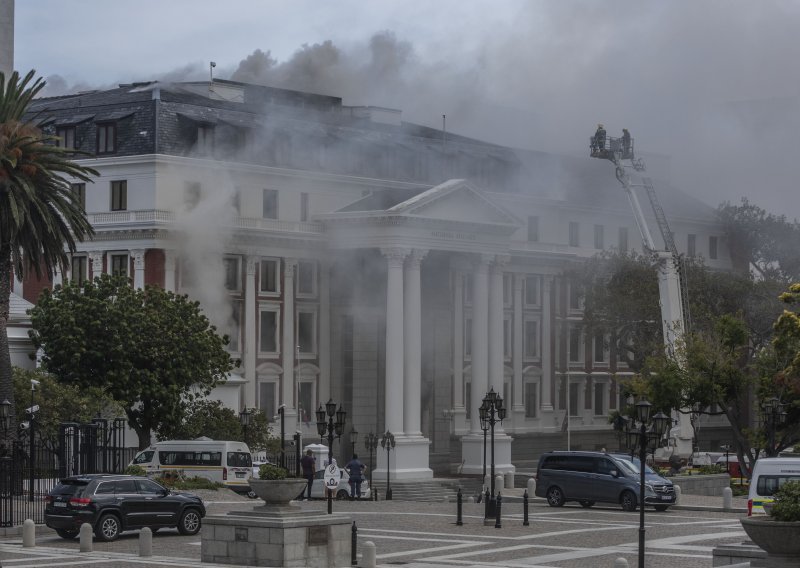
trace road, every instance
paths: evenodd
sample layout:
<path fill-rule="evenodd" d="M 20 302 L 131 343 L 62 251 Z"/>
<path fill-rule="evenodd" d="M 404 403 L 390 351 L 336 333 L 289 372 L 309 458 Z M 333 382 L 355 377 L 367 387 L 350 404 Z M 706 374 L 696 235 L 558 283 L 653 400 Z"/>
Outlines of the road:
<path fill-rule="evenodd" d="M 336 502 L 335 514 L 348 514 L 357 523 L 359 550 L 367 540 L 376 544 L 378 565 L 385 566 L 403 564 L 409 567 L 538 567 L 567 568 L 612 566 L 616 558 L 623 557 L 634 567 L 637 563 L 639 517 L 637 512 L 624 512 L 617 507 L 595 507 L 588 509 L 568 505 L 559 509 L 550 508 L 542 500 L 534 500 L 529 509 L 530 526 L 522 526 L 522 503 L 508 503 L 503 506 L 502 529 L 483 525 L 483 505 L 464 503 L 463 526 L 456 526 L 456 507 L 455 503 L 371 502 Z M 0 557 L 3 567 L 22 568 L 48 566 L 108 566 L 114 568 L 157 566 L 200 566 L 200 537 L 181 537 L 174 531 L 160 531 L 153 539 L 153 557 L 148 559 L 137 557 L 138 539 L 136 533 L 126 534 L 116 543 L 95 543 L 94 553 L 80 554 L 77 541 L 66 541 L 45 529 L 37 531 L 37 547 L 23 550 L 20 536 L 0 540 Z M 712 549 L 716 544 L 740 542 L 746 538 L 739 522 L 742 513 L 672 509 L 666 512 L 646 511 L 647 568 L 712 567 Z M 252 508 L 254 501 L 209 501 L 209 510 L 211 514 Z M 325 502 L 302 502 L 301 507 L 325 512 Z"/>

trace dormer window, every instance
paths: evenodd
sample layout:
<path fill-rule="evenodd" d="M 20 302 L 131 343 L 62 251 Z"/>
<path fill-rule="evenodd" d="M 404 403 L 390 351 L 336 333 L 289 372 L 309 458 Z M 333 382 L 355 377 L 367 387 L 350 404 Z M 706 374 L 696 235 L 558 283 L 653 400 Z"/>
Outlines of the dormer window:
<path fill-rule="evenodd" d="M 75 142 L 76 138 L 76 130 L 75 126 L 66 126 L 56 128 L 56 134 L 58 138 L 57 145 L 63 148 L 72 149 L 76 148 Z"/>
<path fill-rule="evenodd" d="M 199 125 L 197 129 L 197 139 L 196 148 L 198 153 L 206 155 L 213 153 L 214 145 L 214 127 L 210 125 Z"/>
<path fill-rule="evenodd" d="M 112 154 L 116 152 L 116 123 L 99 123 L 97 126 L 97 154 Z"/>

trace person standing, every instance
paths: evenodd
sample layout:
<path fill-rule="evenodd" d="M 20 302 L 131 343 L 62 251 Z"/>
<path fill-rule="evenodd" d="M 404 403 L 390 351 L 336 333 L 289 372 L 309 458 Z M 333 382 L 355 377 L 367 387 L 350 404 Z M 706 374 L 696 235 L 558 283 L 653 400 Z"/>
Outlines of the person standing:
<path fill-rule="evenodd" d="M 349 474 L 350 492 L 351 500 L 355 498 L 361 499 L 361 486 L 363 479 L 363 471 L 365 467 L 363 463 L 358 458 L 357 454 L 353 454 L 353 458 L 348 463 L 345 467 Z"/>
<path fill-rule="evenodd" d="M 606 131 L 604 128 L 603 124 L 598 124 L 598 126 L 595 135 L 595 143 L 598 150 L 602 152 L 605 148 L 606 136 Z"/>
<path fill-rule="evenodd" d="M 627 158 L 631 157 L 631 137 L 629 132 L 627 128 L 623 128 L 622 142 L 623 148 L 623 158 Z"/>
<path fill-rule="evenodd" d="M 301 464 L 304 476 L 307 481 L 307 499 L 311 500 L 311 493 L 316 469 L 315 466 L 316 461 L 312 454 L 312 450 L 308 449 L 301 460 Z"/>

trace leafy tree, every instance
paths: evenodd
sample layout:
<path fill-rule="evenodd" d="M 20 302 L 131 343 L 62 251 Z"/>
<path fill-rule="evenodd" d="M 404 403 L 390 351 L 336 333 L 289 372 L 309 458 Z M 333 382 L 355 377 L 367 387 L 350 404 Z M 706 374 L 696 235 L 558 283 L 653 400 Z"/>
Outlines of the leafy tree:
<path fill-rule="evenodd" d="M 14 71 L 8 79 L 0 72 L 0 399 L 15 402 L 7 330 L 9 317 L 12 270 L 20 277 L 32 270 L 40 277 L 44 271 L 51 278 L 54 268 L 67 266 L 69 252 L 75 252 L 77 242 L 93 235 L 93 231 L 78 200 L 70 189 L 70 181 L 90 182 L 97 172 L 73 162 L 74 152 L 56 145 L 54 137 L 47 136 L 36 126 L 35 117 L 26 120 L 24 116 L 32 100 L 46 85 L 42 79 L 34 79 L 35 71 L 30 71 L 23 79 Z"/>
<path fill-rule="evenodd" d="M 197 302 L 154 286 L 135 290 L 125 278 L 103 275 L 80 286 L 69 283 L 52 291 L 45 291 L 31 313 L 32 329 L 30 336 L 35 346 L 43 350 L 42 366 L 57 376 L 64 384 L 99 388 L 124 407 L 130 424 L 139 437 L 140 448 L 147 447 L 152 431 L 157 433 L 182 419 L 187 405 L 196 399 L 204 397 L 234 366 L 225 348 L 229 338 L 217 334 Z"/>
<path fill-rule="evenodd" d="M 38 381 L 33 394 L 33 404 L 38 405 L 40 409 L 35 413 L 36 427 L 36 437 L 47 450 L 54 451 L 58 448 L 59 424 L 67 421 L 85 423 L 96 417 L 112 419 L 123 414 L 124 410 L 98 388 L 81 388 L 77 385 L 63 384 L 52 375 L 40 370 L 31 371 L 16 367 L 13 369 L 16 406 L 16 414 L 19 418 L 27 420 L 26 411 L 31 405 L 31 381 Z"/>

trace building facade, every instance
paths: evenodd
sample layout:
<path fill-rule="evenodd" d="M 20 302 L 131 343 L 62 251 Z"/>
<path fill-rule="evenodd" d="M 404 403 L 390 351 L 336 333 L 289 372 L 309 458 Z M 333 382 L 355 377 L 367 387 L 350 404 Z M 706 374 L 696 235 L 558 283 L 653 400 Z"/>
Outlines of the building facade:
<path fill-rule="evenodd" d="M 258 407 L 271 416 L 283 405 L 287 436 L 300 431 L 306 441 L 317 441 L 314 411 L 331 398 L 349 413 L 341 448 L 350 448 L 348 430 L 395 433 L 397 446 L 387 466 L 385 452 L 379 452 L 378 470 L 398 478 L 426 477 L 436 472 L 481 473 L 484 436 L 476 409 L 490 388 L 502 396 L 508 415 L 497 435 L 496 462 L 499 471 L 512 471 L 515 459 L 530 459 L 538 444 L 558 445 L 568 436 L 573 447 L 599 448 L 609 435 L 608 413 L 620 407 L 620 385 L 631 373 L 617 359 L 604 333 L 584 330 L 579 293 L 568 277 L 569 269 L 602 250 L 642 250 L 641 239 L 611 165 L 595 160 L 519 151 L 404 122 L 400 111 L 375 107 L 349 107 L 332 97 L 218 80 L 183 84 L 139 83 L 108 90 L 37 100 L 42 129 L 60 138 L 60 144 L 88 153 L 80 161 L 101 173 L 94 183 L 73 185 L 96 232 L 94 240 L 80 244 L 67 273 L 57 275 L 56 282 L 16 282 L 14 291 L 34 303 L 41 289 L 68 278 L 77 281 L 104 273 L 128 274 L 134 286 L 157 285 L 199 299 L 210 319 L 231 337 L 229 349 L 239 366 L 216 394 L 234 409 Z M 711 208 L 667 185 L 659 195 L 682 253 L 702 255 L 712 268 L 728 269 L 731 263 Z"/>

